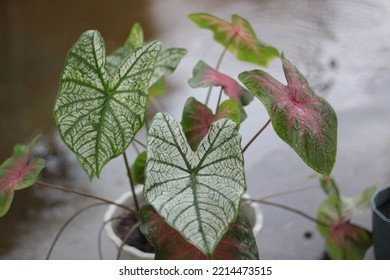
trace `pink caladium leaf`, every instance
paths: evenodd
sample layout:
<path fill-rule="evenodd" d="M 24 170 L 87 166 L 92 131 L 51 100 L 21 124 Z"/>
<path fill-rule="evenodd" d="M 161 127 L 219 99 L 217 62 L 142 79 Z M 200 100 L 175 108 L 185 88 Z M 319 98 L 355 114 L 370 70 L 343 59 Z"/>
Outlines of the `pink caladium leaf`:
<path fill-rule="evenodd" d="M 317 226 L 319 232 L 325 239 L 325 244 L 328 255 L 333 259 L 362 259 L 368 249 L 372 244 L 372 235 L 368 230 L 351 223 L 352 214 L 358 213 L 369 209 L 371 198 L 376 188 L 372 187 L 366 189 L 359 195 L 353 198 L 347 198 L 340 195 L 340 191 L 332 177 L 324 177 L 320 179 L 321 186 L 328 196 L 320 205 L 318 209 L 317 218 L 320 222 Z"/>
<path fill-rule="evenodd" d="M 351 223 L 349 219 L 346 219 L 337 215 L 337 202 L 334 196 L 329 196 L 319 207 L 317 219 L 328 226 L 318 224 L 318 230 L 325 239 L 325 246 L 328 254 L 331 259 L 362 259 L 364 256 L 367 250 L 372 244 L 372 236 L 369 231 L 357 225 Z"/>
<path fill-rule="evenodd" d="M 237 15 L 232 15 L 232 22 L 228 22 L 224 20 L 207 13 L 194 13 L 189 15 L 189 18 L 197 24 L 201 28 L 205 28 L 211 30 L 214 34 L 214 39 L 221 44 L 236 56 L 240 60 L 257 64 L 261 66 L 267 66 L 272 59 L 279 56 L 279 53 L 277 49 L 271 46 L 265 44 L 258 39 L 249 22 L 245 19 Z"/>
<path fill-rule="evenodd" d="M 192 150 L 195 151 L 201 141 L 207 134 L 212 123 L 223 118 L 228 118 L 235 122 L 239 127 L 241 115 L 240 111 L 240 107 L 237 101 L 231 99 L 223 102 L 219 107 L 216 114 L 215 114 L 206 106 L 192 97 L 186 101 L 183 111 L 181 123 L 184 132 L 188 142 Z"/>
<path fill-rule="evenodd" d="M 321 174 L 326 175 L 330 174 L 335 163 L 337 146 L 337 117 L 332 107 L 322 98 L 313 92 L 304 76 L 282 55 L 282 61 L 284 73 L 288 84 L 284 85 L 265 72 L 260 70 L 256 70 L 240 73 L 239 78 L 254 95 L 261 100 L 268 112 L 274 129 L 278 136 L 293 148 L 306 164 Z"/>
<path fill-rule="evenodd" d="M 193 245 L 183 238 L 180 233 L 166 223 L 150 205 L 146 205 L 141 208 L 140 215 L 140 229 L 155 249 L 155 260 L 167 259 L 172 260 L 204 260 L 209 258 Z M 259 255 L 255 240 L 250 223 L 243 213 L 239 212 L 237 219 L 223 237 L 217 246 L 209 259 L 218 260 L 240 259 L 241 260 L 252 260 L 259 259 Z"/>
<path fill-rule="evenodd" d="M 39 158 L 30 158 L 31 151 L 37 139 L 36 137 L 29 145 L 20 145 L 22 144 L 15 145 L 12 156 L 2 163 L 0 167 L 0 217 L 4 216 L 9 209 L 14 195 L 14 191 L 26 188 L 34 184 L 41 170 L 44 168 L 45 164 L 44 160 Z"/>
<path fill-rule="evenodd" d="M 222 87 L 226 95 L 235 100 L 242 106 L 248 105 L 253 99 L 253 94 L 240 85 L 237 81 L 226 75 L 214 69 L 202 61 L 199 61 L 193 70 L 193 77 L 189 81 L 189 85 L 194 88 L 216 86 Z"/>

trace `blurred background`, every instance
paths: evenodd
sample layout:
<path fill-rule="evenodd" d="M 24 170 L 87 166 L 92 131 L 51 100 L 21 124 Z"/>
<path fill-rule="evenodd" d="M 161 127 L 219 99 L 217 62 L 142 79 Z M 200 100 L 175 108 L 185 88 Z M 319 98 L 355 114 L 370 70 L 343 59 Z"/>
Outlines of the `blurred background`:
<path fill-rule="evenodd" d="M 318 95 L 324 96 L 336 110 L 339 122 L 337 159 L 333 174 L 345 196 L 355 196 L 368 186 L 375 185 L 380 189 L 390 182 L 390 27 L 390 2 L 377 0 L 294 0 L 215 0 L 211 1 L 169 0 L 54 1 L 46 0 L 0 0 L 0 162 L 11 156 L 13 144 L 29 142 L 37 133 L 42 135 L 36 151 L 48 164 L 40 180 L 114 199 L 129 188 L 122 158 L 115 159 L 104 168 L 100 179 L 90 182 L 74 156 L 59 140 L 52 115 L 52 110 L 66 53 L 82 32 L 91 29 L 99 30 L 105 40 L 107 53 L 122 45 L 134 23 L 141 23 L 147 40 L 157 39 L 162 41 L 164 48 L 179 47 L 188 49 L 188 53 L 174 74 L 168 78 L 168 93 L 157 100 L 160 106 L 179 120 L 185 100 L 191 96 L 204 101 L 207 89 L 192 89 L 186 84 L 192 73 L 192 67 L 201 59 L 214 66 L 223 48 L 212 40 L 211 31 L 198 29 L 186 16 L 193 12 L 208 12 L 229 21 L 232 14 L 237 14 L 249 20 L 260 39 L 284 52 L 287 58 L 300 69 Z M 94 201 L 72 195 L 39 187 L 33 187 L 16 193 L 13 204 L 8 214 L 0 220 L 0 259 L 43 259 L 60 227 L 76 211 Z M 275 193 L 318 184 L 315 179 L 308 179 L 314 173 L 269 127 L 245 154 L 246 175 L 249 195 L 259 198 Z M 315 224 L 285 210 L 261 205 L 264 215 L 264 226 L 257 240 L 261 259 L 322 259 L 324 251 L 323 239 L 316 231 Z M 69 225 L 51 255 L 55 259 L 98 259 L 98 233 L 106 207 L 98 207 L 85 212 Z M 277 197 L 273 201 L 285 204 L 315 216 L 319 203 L 326 197 L 320 189 L 312 189 Z M 247 109 L 249 117 L 241 126 L 244 145 L 268 119 L 265 109 L 257 99 Z M 235 77 L 242 71 L 254 69 L 258 66 L 238 61 L 228 53 L 219 70 Z M 280 61 L 275 59 L 266 71 L 285 83 Z M 115 248 L 107 238 L 102 236 L 104 258 L 115 258 Z M 369 212 L 352 219 L 357 223 L 371 229 L 371 217 Z M 132 162 L 136 153 L 130 147 L 128 154 Z M 371 249 L 365 258 L 374 258 Z M 152 118 L 156 111 L 151 109 L 148 116 Z"/>

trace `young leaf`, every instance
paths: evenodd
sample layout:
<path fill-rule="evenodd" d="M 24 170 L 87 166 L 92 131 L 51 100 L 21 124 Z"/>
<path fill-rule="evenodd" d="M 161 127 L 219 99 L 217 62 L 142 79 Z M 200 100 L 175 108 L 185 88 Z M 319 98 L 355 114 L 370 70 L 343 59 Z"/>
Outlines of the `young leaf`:
<path fill-rule="evenodd" d="M 124 59 L 137 49 L 143 46 L 144 42 L 144 36 L 142 28 L 139 23 L 135 23 L 133 26 L 131 31 L 123 46 L 119 48 L 107 56 L 106 67 L 110 74 L 113 74 Z"/>
<path fill-rule="evenodd" d="M 156 62 L 156 66 L 152 76 L 149 82 L 149 88 L 153 87 L 157 82 L 165 76 L 174 72 L 181 60 L 185 55 L 187 53 L 186 49 L 178 48 L 171 48 L 160 52 Z M 110 74 L 114 73 L 114 71 L 118 68 L 122 61 L 136 50 L 144 45 L 143 38 L 143 32 L 141 27 L 139 24 L 135 24 L 128 38 L 123 46 L 115 51 L 107 57 L 107 62 L 106 66 Z"/>
<path fill-rule="evenodd" d="M 221 86 L 223 89 L 226 95 L 235 100 L 242 106 L 248 105 L 253 99 L 253 94 L 241 86 L 238 82 L 226 75 L 217 71 L 209 66 L 203 61 L 199 61 L 193 70 L 193 76 L 188 82 L 191 87 L 196 88 L 200 87 Z"/>
<path fill-rule="evenodd" d="M 372 244 L 372 236 L 370 232 L 365 229 L 350 223 L 350 220 L 339 216 L 337 209 L 338 202 L 336 196 L 331 195 L 319 206 L 317 219 L 323 223 L 327 224 L 328 226 L 318 224 L 318 230 L 325 239 L 325 245 L 328 253 L 331 259 L 362 259 L 364 256 L 366 251 Z"/>
<path fill-rule="evenodd" d="M 270 117 L 274 129 L 280 138 L 290 145 L 303 160 L 307 164 L 316 171 L 324 175 L 329 175 L 333 168 L 336 158 L 337 136 L 337 118 L 333 109 L 325 100 L 314 93 L 301 73 L 282 55 L 283 70 L 287 81 L 287 86 L 282 84 L 266 73 L 260 70 L 256 70 L 240 73 L 239 78 L 262 102 L 266 108 Z"/>
<path fill-rule="evenodd" d="M 207 135 L 199 145 L 197 151 L 193 152 L 187 142 L 178 122 L 166 113 L 159 113 L 155 117 L 148 131 L 148 140 L 146 178 L 144 192 L 145 198 L 164 219 L 168 224 L 177 230 L 189 242 L 194 245 L 207 256 L 211 256 L 215 248 L 238 214 L 240 199 L 246 188 L 244 173 L 242 152 L 240 144 L 241 138 L 237 131 L 237 126 L 230 119 L 222 119 L 212 124 Z"/>
<path fill-rule="evenodd" d="M 140 213 L 140 229 L 155 249 L 155 260 L 167 259 L 188 260 L 202 260 L 209 258 L 193 245 L 189 243 L 181 236 L 179 232 L 167 224 L 149 204 L 141 208 Z M 257 248 L 256 241 L 252 231 L 251 225 L 245 215 L 240 211 L 237 219 L 220 241 L 210 259 L 217 260 L 231 260 L 235 259 L 244 260 L 252 260 L 259 259 L 259 254 Z"/>
<path fill-rule="evenodd" d="M 178 48 L 171 48 L 161 52 L 157 59 L 156 66 L 156 68 L 153 74 L 149 83 L 149 87 L 153 86 L 159 79 L 165 76 L 174 72 L 181 60 L 185 55 L 188 51 L 186 49 Z"/>
<path fill-rule="evenodd" d="M 144 184 L 145 176 L 145 170 L 147 154 L 146 151 L 144 151 L 138 155 L 133 164 L 131 167 L 132 176 L 133 182 L 135 185 L 140 184 Z"/>
<path fill-rule="evenodd" d="M 202 103 L 198 102 L 195 98 L 191 97 L 186 102 L 183 111 L 182 119 L 181 124 L 189 145 L 194 152 L 198 147 L 200 142 L 207 134 L 212 124 L 216 121 L 223 118 L 228 118 L 235 122 L 239 127 L 240 121 L 240 108 L 238 104 L 235 100 L 227 100 L 222 103 L 219 107 L 216 115 L 214 115 L 210 109 Z"/>
<path fill-rule="evenodd" d="M 133 26 L 131 31 L 126 41 L 125 42 L 125 46 L 126 46 L 134 50 L 139 48 L 143 46 L 144 42 L 144 35 L 143 30 L 140 24 L 139 23 L 135 23 Z"/>
<path fill-rule="evenodd" d="M 214 34 L 214 39 L 221 44 L 231 52 L 240 60 L 257 64 L 261 66 L 267 66 L 272 59 L 279 56 L 279 53 L 277 49 L 260 42 L 257 37 L 251 26 L 247 20 L 237 15 L 232 15 L 232 21 L 231 23 L 209 14 L 205 13 L 195 13 L 189 15 L 189 18 L 196 23 L 199 27 L 211 30 Z"/>
<path fill-rule="evenodd" d="M 45 165 L 44 160 L 39 158 L 30 158 L 30 153 L 37 139 L 37 136 L 29 145 L 23 145 L 19 144 L 14 146 L 13 155 L 0 165 L 0 217 L 4 216 L 9 209 L 14 195 L 14 191 L 26 188 L 34 184 L 39 174 Z"/>
<path fill-rule="evenodd" d="M 83 34 L 71 49 L 66 59 L 64 71 L 61 78 L 59 91 L 54 108 L 54 115 L 60 135 L 65 144 L 74 152 L 91 180 L 94 176 L 99 177 L 101 170 L 106 163 L 124 152 L 139 129 L 143 126 L 149 81 L 154 70 L 156 58 L 161 48 L 160 42 L 151 42 L 134 52 L 123 61 L 114 73 L 110 75 L 105 66 L 105 49 L 103 40 L 97 31 L 88 31 Z"/>
<path fill-rule="evenodd" d="M 374 194 L 376 190 L 376 186 L 371 186 L 363 191 L 361 194 L 355 197 L 351 198 L 341 197 L 342 200 L 344 216 L 348 216 L 350 217 L 354 214 L 358 214 L 363 212 L 369 210 L 371 206 L 371 199 Z"/>

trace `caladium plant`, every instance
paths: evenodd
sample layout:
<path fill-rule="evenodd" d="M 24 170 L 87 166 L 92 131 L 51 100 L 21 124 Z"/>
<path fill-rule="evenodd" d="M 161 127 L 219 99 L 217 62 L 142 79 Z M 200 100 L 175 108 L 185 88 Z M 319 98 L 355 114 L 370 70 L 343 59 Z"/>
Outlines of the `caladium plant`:
<path fill-rule="evenodd" d="M 14 191 L 24 189 L 33 185 L 34 185 L 40 172 L 45 167 L 45 162 L 43 159 L 36 157 L 31 157 L 32 150 L 38 138 L 34 138 L 28 145 L 23 145 L 21 144 L 15 145 L 12 156 L 5 161 L 0 166 L 0 217 L 4 216 L 8 212 L 14 196 Z"/>
<path fill-rule="evenodd" d="M 243 194 L 247 191 L 243 154 L 252 141 L 242 149 L 239 128 L 247 116 L 243 108 L 256 97 L 262 102 L 271 120 L 254 136 L 253 141 L 270 122 L 280 138 L 290 145 L 309 167 L 321 174 L 330 176 L 335 162 L 337 148 L 337 117 L 331 106 L 311 89 L 307 80 L 289 60 L 275 48 L 260 40 L 247 20 L 235 14 L 230 22 L 206 13 L 196 13 L 189 16 L 199 27 L 211 30 L 216 41 L 223 45 L 224 49 L 214 68 L 201 60 L 195 65 L 192 77 L 187 81 L 191 88 L 220 88 L 220 95 L 214 111 L 208 107 L 208 97 L 204 103 L 193 97 L 187 98 L 180 123 L 167 113 L 157 113 L 149 126 L 145 119 L 150 100 L 165 91 L 165 77 L 174 71 L 186 53 L 186 49 L 172 48 L 161 51 L 161 43 L 157 41 L 145 42 L 142 26 L 136 22 L 123 46 L 106 56 L 103 38 L 97 30 L 87 31 L 80 36 L 67 55 L 54 108 L 54 117 L 62 140 L 76 156 L 90 179 L 99 176 L 104 166 L 113 159 L 123 154 L 132 188 L 137 184 L 145 185 L 143 191 L 146 205 L 136 209 L 139 219 L 139 227 L 149 241 L 154 246 L 156 259 L 259 259 L 259 254 L 250 224 L 240 206 Z M 328 198 L 320 207 L 318 216 L 319 230 L 327 240 L 327 247 L 331 257 L 360 257 L 370 241 L 368 233 L 349 223 L 350 214 L 363 203 L 365 199 L 348 200 L 341 197 L 336 187 L 323 181 L 324 189 L 328 191 Z M 43 161 L 36 159 L 28 160 L 32 144 L 16 148 L 14 156 L 0 167 L 0 214 L 4 216 L 12 199 L 13 191 L 33 184 L 43 166 Z M 287 84 L 281 83 L 263 70 L 257 69 L 241 73 L 237 79 L 224 74 L 220 69 L 224 55 L 228 50 L 240 60 L 264 67 L 275 58 L 280 56 Z M 140 145 L 146 149 L 140 151 L 130 167 L 125 153 L 131 143 L 135 143 L 137 151 Z M 146 144 L 134 138 L 143 127 L 146 131 Z M 363 248 L 354 246 L 355 240 L 363 240 Z M 229 97 L 222 101 L 222 91 Z M 370 195 L 368 190 L 364 198 Z"/>
<path fill-rule="evenodd" d="M 229 22 L 207 13 L 194 13 L 189 15 L 189 18 L 195 22 L 199 27 L 211 30 L 214 35 L 214 39 L 235 55 L 240 60 L 241 60 L 257 64 L 261 66 L 267 66 L 270 61 L 279 55 L 279 51 L 275 48 L 260 41 L 257 37 L 249 22 L 244 18 L 237 15 L 232 15 L 232 20 Z"/>
<path fill-rule="evenodd" d="M 328 196 L 320 205 L 318 209 L 317 219 L 321 222 L 317 226 L 318 230 L 325 239 L 325 244 L 327 252 L 330 258 L 335 259 L 363 259 L 367 250 L 372 244 L 372 237 L 371 232 L 366 229 L 351 222 L 352 215 L 362 212 L 369 209 L 371 198 L 377 188 L 371 186 L 365 190 L 359 195 L 353 198 L 349 198 L 341 196 L 339 188 L 333 178 L 325 176 L 321 176 L 319 180 L 324 191 Z"/>

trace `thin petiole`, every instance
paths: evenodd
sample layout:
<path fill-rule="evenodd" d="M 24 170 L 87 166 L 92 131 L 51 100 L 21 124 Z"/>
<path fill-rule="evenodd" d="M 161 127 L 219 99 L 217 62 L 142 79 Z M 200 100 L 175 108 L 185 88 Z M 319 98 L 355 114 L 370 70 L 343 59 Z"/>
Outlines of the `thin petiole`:
<path fill-rule="evenodd" d="M 123 155 L 127 172 L 132 193 L 133 195 L 134 203 L 137 213 L 139 210 L 139 206 L 137 198 L 135 192 L 135 190 L 132 176 L 129 163 L 127 157 L 126 153 L 124 151 Z"/>
<path fill-rule="evenodd" d="M 243 149 L 243 154 L 247 149 L 254 141 L 265 129 L 270 123 L 272 121 L 269 119 L 265 124 L 254 136 Z"/>

